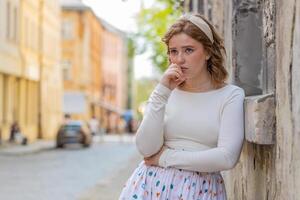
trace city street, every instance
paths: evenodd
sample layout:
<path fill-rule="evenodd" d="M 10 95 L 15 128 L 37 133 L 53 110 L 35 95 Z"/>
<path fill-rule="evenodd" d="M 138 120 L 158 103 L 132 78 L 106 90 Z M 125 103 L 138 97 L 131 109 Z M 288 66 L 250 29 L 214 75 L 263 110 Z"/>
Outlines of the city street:
<path fill-rule="evenodd" d="M 53 149 L 23 156 L 14 156 L 0 155 L 0 199 L 11 200 L 17 200 L 21 199 L 32 200 L 67 200 L 82 199 L 86 200 L 95 199 L 104 199 L 102 200 L 116 199 L 130 173 L 137 165 L 140 160 L 133 142 L 120 142 L 106 141 L 99 143 L 94 143 L 91 147 L 86 149 L 76 145 L 70 146 L 64 149 Z"/>

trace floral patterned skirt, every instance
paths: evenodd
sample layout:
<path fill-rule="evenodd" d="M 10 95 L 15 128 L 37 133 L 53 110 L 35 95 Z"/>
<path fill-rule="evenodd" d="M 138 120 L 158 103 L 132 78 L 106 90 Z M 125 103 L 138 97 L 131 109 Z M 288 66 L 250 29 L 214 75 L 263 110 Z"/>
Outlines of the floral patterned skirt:
<path fill-rule="evenodd" d="M 163 168 L 155 166 L 146 166 L 143 160 L 133 173 L 126 183 L 118 200 L 226 200 L 226 193 L 223 178 L 219 172 L 209 173 L 202 173 L 172 168 Z"/>

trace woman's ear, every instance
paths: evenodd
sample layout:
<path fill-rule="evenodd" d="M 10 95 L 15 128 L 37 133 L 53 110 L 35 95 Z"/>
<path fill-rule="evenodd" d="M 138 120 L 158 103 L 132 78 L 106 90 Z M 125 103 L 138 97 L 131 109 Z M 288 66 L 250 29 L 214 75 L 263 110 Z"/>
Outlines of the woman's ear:
<path fill-rule="evenodd" d="M 211 57 L 211 55 L 207 53 L 205 57 L 206 60 L 209 60 Z"/>
<path fill-rule="evenodd" d="M 209 54 L 207 50 L 205 50 L 205 59 L 206 61 L 210 59 L 211 57 L 210 52 Z"/>

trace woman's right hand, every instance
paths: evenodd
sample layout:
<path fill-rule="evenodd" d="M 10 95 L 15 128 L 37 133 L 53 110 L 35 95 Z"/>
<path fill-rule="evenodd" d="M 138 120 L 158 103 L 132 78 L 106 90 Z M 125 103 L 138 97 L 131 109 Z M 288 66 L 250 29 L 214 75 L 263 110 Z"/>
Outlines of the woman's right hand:
<path fill-rule="evenodd" d="M 180 67 L 176 64 L 172 63 L 164 73 L 161 79 L 160 83 L 167 87 L 171 90 L 172 90 L 185 81 L 186 79 L 183 74 Z"/>

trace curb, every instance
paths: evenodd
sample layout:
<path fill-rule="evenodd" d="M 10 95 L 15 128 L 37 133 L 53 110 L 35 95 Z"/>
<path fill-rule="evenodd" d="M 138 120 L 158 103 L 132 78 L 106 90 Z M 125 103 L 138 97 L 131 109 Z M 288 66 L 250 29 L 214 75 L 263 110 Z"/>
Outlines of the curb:
<path fill-rule="evenodd" d="M 0 156 L 21 156 L 38 153 L 44 151 L 55 149 L 56 145 L 56 144 L 55 140 L 37 140 L 31 144 L 25 145 L 27 146 L 19 145 L 10 145 L 2 147 L 0 146 Z M 94 136 L 93 141 L 93 143 L 98 144 L 102 143 L 103 142 L 116 142 L 129 143 L 133 143 L 135 139 L 134 135 L 125 134 L 119 135 L 115 135 L 110 135 Z"/>
<path fill-rule="evenodd" d="M 44 151 L 50 150 L 55 148 L 55 142 L 53 141 L 36 141 L 35 143 L 29 144 L 25 146 L 20 145 L 16 146 L 11 146 L 0 148 L 0 155 L 9 156 L 20 156 L 32 154 L 37 153 Z"/>

